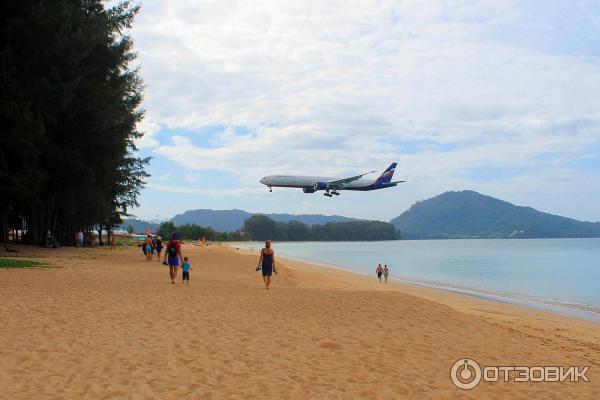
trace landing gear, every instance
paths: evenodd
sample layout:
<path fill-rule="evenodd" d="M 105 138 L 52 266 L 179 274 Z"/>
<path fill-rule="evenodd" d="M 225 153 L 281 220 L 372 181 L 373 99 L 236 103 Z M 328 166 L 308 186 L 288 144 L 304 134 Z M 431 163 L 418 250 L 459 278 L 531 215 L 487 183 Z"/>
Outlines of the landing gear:
<path fill-rule="evenodd" d="M 336 191 L 332 191 L 331 194 L 334 195 L 339 196 L 340 194 L 340 193 Z"/>
<path fill-rule="evenodd" d="M 324 194 L 324 196 L 329 197 L 333 197 L 334 194 L 338 195 L 340 194 L 335 191 L 334 190 L 331 194 L 328 189 Z"/>
<path fill-rule="evenodd" d="M 273 187 L 269 186 L 269 191 L 272 192 L 272 188 Z"/>

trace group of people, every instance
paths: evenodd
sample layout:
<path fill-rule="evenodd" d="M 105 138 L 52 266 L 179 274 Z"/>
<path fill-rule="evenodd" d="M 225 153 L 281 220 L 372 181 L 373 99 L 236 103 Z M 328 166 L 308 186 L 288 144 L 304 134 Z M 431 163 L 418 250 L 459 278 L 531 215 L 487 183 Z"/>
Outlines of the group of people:
<path fill-rule="evenodd" d="M 142 244 L 142 249 L 146 257 L 146 261 L 152 261 L 155 252 L 157 256 L 157 261 L 161 261 L 160 257 L 163 249 L 165 249 L 163 260 L 163 264 L 169 267 L 169 273 L 171 281 L 174 285 L 180 266 L 182 269 L 182 278 L 183 282 L 189 284 L 189 279 L 191 267 L 188 257 L 183 257 L 181 249 L 181 244 L 177 234 L 173 233 L 170 241 L 163 246 L 162 239 L 159 235 L 154 239 L 149 233 Z"/>
<path fill-rule="evenodd" d="M 163 264 L 169 266 L 169 273 L 171 281 L 174 285 L 177 276 L 179 267 L 182 267 L 182 279 L 189 284 L 189 276 L 191 268 L 189 258 L 182 255 L 181 244 L 176 233 L 173 233 L 171 240 L 166 243 Z M 271 240 L 265 241 L 265 247 L 261 249 L 258 264 L 256 271 L 261 271 L 266 290 L 270 288 L 272 273 L 277 274 L 274 251 Z M 163 246 L 162 239 L 158 235 L 155 241 L 149 233 L 144 241 L 142 245 L 147 261 L 151 261 L 155 251 L 159 262 Z M 382 277 L 387 284 L 389 273 L 389 266 L 379 264 L 376 271 L 379 282 L 382 283 Z"/>
<path fill-rule="evenodd" d="M 163 247 L 162 239 L 160 236 L 156 236 L 154 239 L 149 233 L 142 244 L 142 250 L 145 256 L 147 261 L 152 261 L 155 252 L 157 256 L 157 261 L 161 262 L 160 261 L 160 257 Z"/>
<path fill-rule="evenodd" d="M 386 264 L 383 268 L 380 263 L 376 269 L 376 273 L 380 284 L 381 282 L 382 284 L 382 275 L 384 279 L 384 283 L 387 283 L 389 274 L 389 269 L 387 265 Z"/>

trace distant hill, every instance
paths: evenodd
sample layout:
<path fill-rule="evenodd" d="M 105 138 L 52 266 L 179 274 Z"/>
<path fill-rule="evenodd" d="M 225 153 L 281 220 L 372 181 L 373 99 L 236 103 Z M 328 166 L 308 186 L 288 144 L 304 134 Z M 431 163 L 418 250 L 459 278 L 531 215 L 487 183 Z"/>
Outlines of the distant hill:
<path fill-rule="evenodd" d="M 478 238 L 561 238 L 584 237 L 600 237 L 600 222 L 583 222 L 572 219 L 538 211 L 530 207 L 516 206 L 508 202 L 504 201 L 472 191 L 467 190 L 456 192 L 447 192 L 432 198 L 417 203 L 398 217 L 390 221 L 400 232 L 403 239 Z"/>
<path fill-rule="evenodd" d="M 176 215 L 170 220 L 177 226 L 188 224 L 195 224 L 206 227 L 209 226 L 220 232 L 227 232 L 239 230 L 243 226 L 244 222 L 254 214 L 244 211 L 235 209 L 233 210 L 220 210 L 199 209 L 195 210 L 189 210 L 181 214 Z M 294 220 L 301 222 L 308 225 L 323 224 L 330 222 L 341 222 L 355 220 L 351 218 L 336 215 L 330 216 L 323 215 L 301 214 L 297 215 L 291 214 L 263 214 L 276 221 L 287 222 Z"/>
<path fill-rule="evenodd" d="M 147 229 L 153 232 L 159 228 L 159 224 L 137 219 L 123 219 L 123 224 L 119 228 L 123 230 L 127 230 L 128 226 L 132 226 L 134 229 L 134 233 L 144 233 Z"/>

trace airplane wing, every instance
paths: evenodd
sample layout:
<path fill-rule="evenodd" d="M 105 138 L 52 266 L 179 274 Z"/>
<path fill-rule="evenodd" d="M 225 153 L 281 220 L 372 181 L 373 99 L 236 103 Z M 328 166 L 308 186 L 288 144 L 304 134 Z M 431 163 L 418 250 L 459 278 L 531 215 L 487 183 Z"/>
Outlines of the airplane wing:
<path fill-rule="evenodd" d="M 347 184 L 357 180 L 369 174 L 376 172 L 377 171 L 371 171 L 369 172 L 351 177 L 333 181 L 328 181 L 328 185 L 330 189 L 340 189 L 344 187 Z"/>

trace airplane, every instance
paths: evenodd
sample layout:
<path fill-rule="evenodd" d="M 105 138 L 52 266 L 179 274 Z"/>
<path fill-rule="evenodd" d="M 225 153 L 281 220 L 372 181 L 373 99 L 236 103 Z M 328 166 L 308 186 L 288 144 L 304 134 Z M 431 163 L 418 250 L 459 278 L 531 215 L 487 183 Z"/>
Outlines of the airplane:
<path fill-rule="evenodd" d="M 346 178 L 337 178 L 313 176 L 304 176 L 272 175 L 263 177 L 259 182 L 269 187 L 270 193 L 274 187 L 301 188 L 304 193 L 313 193 L 320 190 L 325 190 L 324 196 L 329 197 L 338 196 L 340 190 L 367 191 L 382 189 L 396 186 L 404 181 L 397 181 L 391 182 L 397 163 L 393 162 L 376 180 L 366 179 L 362 178 L 377 171 L 372 171 L 362 174 Z"/>

